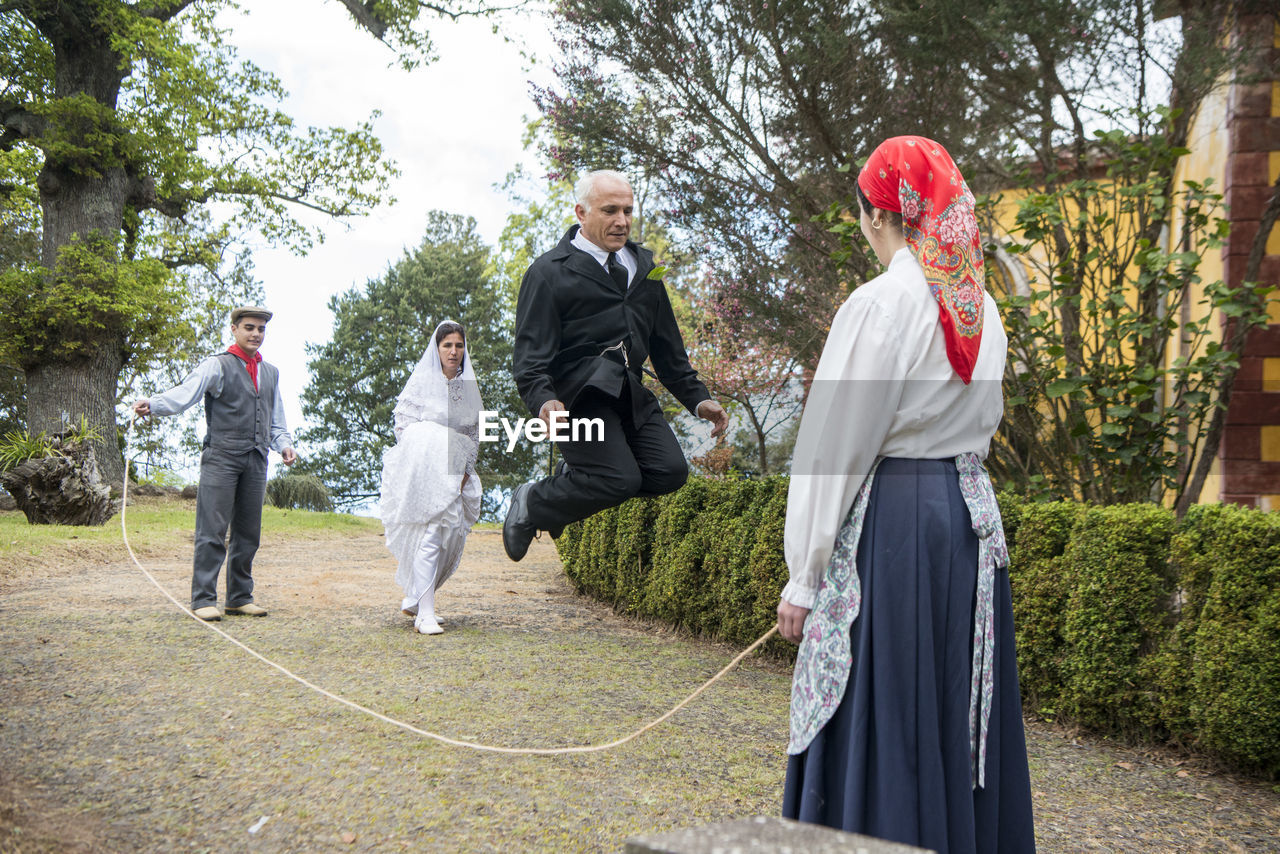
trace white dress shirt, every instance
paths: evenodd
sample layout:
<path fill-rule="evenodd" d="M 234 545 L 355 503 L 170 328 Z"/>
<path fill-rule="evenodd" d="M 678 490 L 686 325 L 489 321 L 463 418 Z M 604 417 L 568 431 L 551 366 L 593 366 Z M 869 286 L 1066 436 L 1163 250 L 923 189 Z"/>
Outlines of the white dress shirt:
<path fill-rule="evenodd" d="M 202 361 L 193 372 L 178 385 L 161 394 L 149 398 L 150 412 L 156 416 L 167 416 L 180 413 L 202 400 L 205 394 L 209 392 L 214 398 L 221 396 L 223 385 L 222 360 L 216 357 L 209 357 Z M 270 448 L 279 452 L 294 446 L 294 440 L 287 428 L 278 379 L 273 407 L 270 434 Z M 247 370 L 241 361 L 241 369 Z"/>
<path fill-rule="evenodd" d="M 607 261 L 610 251 L 597 246 L 585 237 L 580 227 L 571 241 L 571 245 L 589 254 L 607 270 Z M 627 271 L 628 289 L 634 282 L 638 267 L 638 262 L 636 257 L 629 247 L 625 246 L 616 253 L 618 260 Z"/>
<path fill-rule="evenodd" d="M 970 451 L 984 458 L 1003 413 L 1002 380 L 1008 343 L 994 300 L 985 293 L 981 344 L 970 384 L 963 383 L 948 361 L 937 303 L 911 250 L 903 247 L 892 257 L 886 272 L 855 290 L 836 313 L 817 368 L 801 422 L 792 463 L 785 525 L 784 550 L 790 577 L 781 597 L 795 606 L 811 608 L 831 557 L 836 536 L 863 482 L 878 458 L 943 459 Z"/>

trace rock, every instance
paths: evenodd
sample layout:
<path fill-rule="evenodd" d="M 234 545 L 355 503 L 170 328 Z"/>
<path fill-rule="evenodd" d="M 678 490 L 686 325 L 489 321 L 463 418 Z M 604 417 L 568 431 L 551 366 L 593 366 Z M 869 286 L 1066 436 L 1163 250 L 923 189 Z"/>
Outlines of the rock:
<path fill-rule="evenodd" d="M 10 494 L 0 493 L 0 511 L 13 511 L 17 509 L 17 505 L 15 500 Z"/>
<path fill-rule="evenodd" d="M 88 526 L 102 525 L 116 513 L 116 507 L 109 488 L 101 479 L 92 444 L 68 442 L 53 456 L 29 459 L 0 474 L 0 483 L 10 494 L 30 524 L 58 524 Z"/>
<path fill-rule="evenodd" d="M 161 496 L 165 494 L 164 488 L 154 484 L 143 483 L 130 487 L 130 494 L 137 496 Z"/>
<path fill-rule="evenodd" d="M 822 826 L 773 817 L 756 816 L 749 818 L 630 839 L 626 843 L 625 854 L 740 854 L 775 852 L 787 852 L 791 854 L 933 854 L 928 850 L 835 830 Z"/>
<path fill-rule="evenodd" d="M 185 499 L 195 499 L 197 496 L 198 487 L 195 485 L 187 485 L 181 489 L 181 497 Z"/>

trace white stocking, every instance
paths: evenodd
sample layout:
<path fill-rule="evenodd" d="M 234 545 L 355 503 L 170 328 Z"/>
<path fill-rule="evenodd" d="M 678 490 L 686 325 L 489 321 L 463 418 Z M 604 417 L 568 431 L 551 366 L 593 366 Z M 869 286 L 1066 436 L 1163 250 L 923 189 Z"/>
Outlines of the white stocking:
<path fill-rule="evenodd" d="M 444 531 L 441 526 L 433 525 L 424 537 L 414 557 L 410 597 L 416 601 L 417 611 L 415 625 L 421 632 L 425 629 L 435 629 L 431 633 L 438 631 L 438 624 L 434 612 L 435 582 Z"/>

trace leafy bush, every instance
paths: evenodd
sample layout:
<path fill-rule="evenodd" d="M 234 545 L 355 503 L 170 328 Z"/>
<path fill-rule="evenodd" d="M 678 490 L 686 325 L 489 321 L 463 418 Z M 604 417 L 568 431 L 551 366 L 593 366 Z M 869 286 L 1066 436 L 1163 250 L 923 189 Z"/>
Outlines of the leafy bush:
<path fill-rule="evenodd" d="M 1007 531 L 1016 523 L 1010 542 L 1010 573 L 1020 680 L 1024 706 L 1048 718 L 1055 718 L 1063 681 L 1061 666 L 1067 650 L 1063 632 L 1070 588 L 1066 581 L 1070 576 L 1064 566 L 1065 554 L 1073 530 L 1083 509 L 1081 505 L 1065 502 L 1016 504 L 1003 494 L 1001 504 Z"/>
<path fill-rule="evenodd" d="M 1280 516 L 1229 506 L 1198 506 L 1179 524 L 1169 510 L 1149 503 L 1094 507 L 1069 502 L 1035 503 L 1004 493 L 999 497 L 1011 554 L 1011 576 L 1023 701 L 1029 711 L 1134 740 L 1167 740 L 1204 751 L 1243 770 L 1280 777 Z M 578 589 L 612 604 L 617 610 L 650 617 L 740 645 L 755 640 L 774 623 L 778 597 L 789 576 L 782 556 L 787 479 L 779 477 L 744 480 L 691 479 L 680 491 L 657 499 L 637 499 L 568 527 L 557 544 L 567 574 Z M 794 655 L 794 646 L 774 638 L 766 649 L 781 659 Z"/>
<path fill-rule="evenodd" d="M 317 476 L 310 474 L 282 474 L 270 479 L 266 486 L 266 502 L 274 506 L 285 509 L 304 509 L 322 512 L 329 512 L 333 510 L 333 503 L 328 489 Z"/>
<path fill-rule="evenodd" d="M 1175 622 L 1162 648 L 1153 658 L 1150 671 L 1159 687 L 1162 720 L 1167 728 L 1169 741 L 1184 746 L 1193 746 L 1197 740 L 1196 727 L 1190 713 L 1194 683 L 1190 678 L 1195 658 L 1195 639 L 1204 605 L 1220 560 L 1217 532 L 1225 515 L 1238 512 L 1238 508 L 1224 505 L 1198 505 L 1191 509 L 1170 542 L 1170 564 L 1175 573 L 1178 593 L 1172 605 Z"/>
<path fill-rule="evenodd" d="M 1148 678 L 1146 658 L 1160 648 L 1171 628 L 1175 587 L 1168 562 L 1169 546 L 1175 523 L 1172 511 L 1149 503 L 1086 508 L 1078 519 L 1062 561 L 1070 592 L 1062 628 L 1065 651 L 1062 663 L 1062 708 L 1069 717 L 1089 726 L 1131 735 L 1162 735 L 1155 687 Z"/>
<path fill-rule="evenodd" d="M 1190 667 L 1182 672 L 1190 682 L 1190 714 L 1200 745 L 1242 767 L 1275 777 L 1280 774 L 1280 518 L 1272 514 L 1225 506 L 1213 514 L 1196 517 L 1197 534 L 1203 538 L 1202 562 L 1193 560 L 1193 579 L 1203 586 L 1203 599 L 1198 601 L 1200 589 L 1193 590 L 1184 614 L 1199 605 L 1199 618 L 1190 645 Z"/>
<path fill-rule="evenodd" d="M 698 632 L 736 642 L 751 642 L 769 628 L 786 575 L 781 556 L 782 513 L 785 508 L 786 480 L 782 478 L 736 481 L 693 479 L 677 492 L 659 499 L 634 499 L 568 527 L 556 543 L 568 576 L 577 589 L 610 603 L 617 611 L 653 617 Z"/>

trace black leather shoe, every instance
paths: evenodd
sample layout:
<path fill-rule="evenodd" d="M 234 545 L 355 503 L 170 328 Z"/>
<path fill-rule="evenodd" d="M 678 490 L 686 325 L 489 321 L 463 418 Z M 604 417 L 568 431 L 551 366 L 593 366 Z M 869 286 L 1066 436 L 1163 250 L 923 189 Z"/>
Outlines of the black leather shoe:
<path fill-rule="evenodd" d="M 505 552 L 512 561 L 520 561 L 525 555 L 533 538 L 537 532 L 529 519 L 527 494 L 533 484 L 525 483 L 515 488 L 503 527 L 503 543 Z"/>

